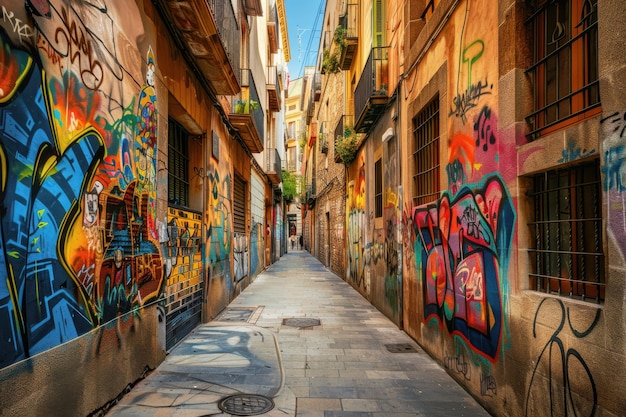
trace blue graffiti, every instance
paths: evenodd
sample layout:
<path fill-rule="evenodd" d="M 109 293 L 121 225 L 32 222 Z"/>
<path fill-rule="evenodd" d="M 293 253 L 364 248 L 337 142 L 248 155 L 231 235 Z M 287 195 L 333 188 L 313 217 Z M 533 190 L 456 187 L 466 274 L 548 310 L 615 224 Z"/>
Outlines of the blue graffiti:
<path fill-rule="evenodd" d="M 0 282 L 0 351 L 4 352 L 0 360 L 1 367 L 50 348 L 92 330 L 92 317 L 85 303 L 86 295 L 61 258 L 63 243 L 55 237 L 67 235 L 67 229 L 78 215 L 80 198 L 104 152 L 102 137 L 90 130 L 59 155 L 46 108 L 41 69 L 34 64 L 22 82 L 22 89 L 11 101 L 0 107 L 0 142 L 2 156 L 13 155 L 1 158 L 3 179 L 0 254 L 0 266 L 6 279 Z"/>

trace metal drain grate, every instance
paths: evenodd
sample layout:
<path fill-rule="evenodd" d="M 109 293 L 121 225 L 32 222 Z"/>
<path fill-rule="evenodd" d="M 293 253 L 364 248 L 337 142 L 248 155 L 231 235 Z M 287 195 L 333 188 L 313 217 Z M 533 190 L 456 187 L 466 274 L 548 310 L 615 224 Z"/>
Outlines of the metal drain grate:
<path fill-rule="evenodd" d="M 274 408 L 274 402 L 269 398 L 260 395 L 252 394 L 235 394 L 222 399 L 218 404 L 219 409 L 225 413 L 228 413 L 237 416 L 248 416 L 259 415 L 268 412 Z"/>
<path fill-rule="evenodd" d="M 283 320 L 282 324 L 287 326 L 303 328 L 316 326 L 320 326 L 320 319 L 315 318 L 300 317 L 302 318 L 287 318 Z"/>
<path fill-rule="evenodd" d="M 388 351 L 392 353 L 406 353 L 417 352 L 417 351 L 413 345 L 406 343 L 408 344 L 386 344 L 385 346 Z"/>

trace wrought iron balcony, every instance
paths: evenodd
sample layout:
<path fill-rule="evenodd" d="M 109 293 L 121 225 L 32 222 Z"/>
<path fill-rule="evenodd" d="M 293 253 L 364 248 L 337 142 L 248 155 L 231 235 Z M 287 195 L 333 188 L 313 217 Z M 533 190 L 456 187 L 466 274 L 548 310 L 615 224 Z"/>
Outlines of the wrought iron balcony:
<path fill-rule="evenodd" d="M 355 123 L 355 129 L 357 133 L 367 133 L 384 112 L 389 100 L 388 47 L 374 47 L 371 51 L 355 91 L 354 98 L 354 108 L 357 119 Z"/>
<path fill-rule="evenodd" d="M 267 89 L 269 105 L 269 110 L 275 112 L 280 111 L 281 107 L 281 99 L 277 67 L 275 66 L 267 67 Z"/>
<path fill-rule="evenodd" d="M 266 152 L 266 164 L 265 171 L 273 185 L 278 185 L 282 180 L 282 167 L 281 158 L 279 154 L 277 149 L 273 148 L 267 148 L 265 154 Z"/>
<path fill-rule="evenodd" d="M 177 41 L 178 45 L 191 59 L 201 74 L 211 85 L 217 94 L 226 95 L 233 95 L 240 91 L 240 50 L 242 41 L 240 27 L 231 3 L 220 0 L 157 0 L 156 4 L 172 34 Z"/>
<path fill-rule="evenodd" d="M 348 70 L 352 65 L 356 52 L 358 44 L 358 3 L 350 3 L 346 5 L 345 14 L 340 17 L 339 24 L 344 38 L 339 61 L 340 66 L 342 70 Z"/>
<path fill-rule="evenodd" d="M 259 153 L 263 151 L 264 147 L 264 113 L 259 101 L 259 95 L 250 69 L 242 69 L 241 77 L 242 81 L 241 92 L 233 97 L 232 108 L 229 118 L 234 127 L 237 128 L 242 138 L 246 145 L 252 153 Z"/>
<path fill-rule="evenodd" d="M 271 53 L 277 53 L 279 44 L 278 41 L 278 14 L 276 5 L 273 5 L 268 15 L 267 20 L 267 28 L 268 34 L 269 48 Z"/>
<path fill-rule="evenodd" d="M 320 100 L 321 92 L 321 73 L 316 72 L 314 75 L 313 82 L 313 89 L 314 101 L 318 101 Z"/>
<path fill-rule="evenodd" d="M 305 200 L 308 205 L 310 209 L 314 206 L 316 197 L 316 183 L 315 179 L 312 179 L 310 184 L 306 184 Z"/>
<path fill-rule="evenodd" d="M 310 124 L 313 118 L 315 105 L 313 93 L 309 97 L 309 99 L 306 110 L 306 124 Z"/>

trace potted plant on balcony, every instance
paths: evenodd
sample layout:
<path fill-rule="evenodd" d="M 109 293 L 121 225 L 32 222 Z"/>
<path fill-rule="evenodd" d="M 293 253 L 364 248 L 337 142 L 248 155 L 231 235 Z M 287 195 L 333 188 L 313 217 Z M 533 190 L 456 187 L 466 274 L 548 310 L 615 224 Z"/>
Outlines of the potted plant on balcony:
<path fill-rule="evenodd" d="M 237 100 L 235 104 L 235 113 L 238 114 L 250 114 L 251 111 L 255 111 L 260 107 L 259 102 L 251 99 L 249 100 Z"/>
<path fill-rule="evenodd" d="M 333 42 L 339 46 L 341 52 L 344 49 L 347 43 L 346 37 L 347 35 L 347 31 L 342 25 L 336 27 L 333 37 Z"/>
<path fill-rule="evenodd" d="M 355 159 L 358 147 L 358 139 L 355 130 L 351 126 L 346 126 L 344 130 L 343 136 L 338 136 L 335 145 L 335 152 L 339 157 L 342 162 L 345 166 L 349 166 L 351 162 Z"/>
<path fill-rule="evenodd" d="M 341 69 L 339 63 L 339 58 L 336 52 L 331 54 L 329 50 L 325 48 L 323 51 L 322 69 L 322 73 L 326 73 L 333 74 L 340 72 Z"/>

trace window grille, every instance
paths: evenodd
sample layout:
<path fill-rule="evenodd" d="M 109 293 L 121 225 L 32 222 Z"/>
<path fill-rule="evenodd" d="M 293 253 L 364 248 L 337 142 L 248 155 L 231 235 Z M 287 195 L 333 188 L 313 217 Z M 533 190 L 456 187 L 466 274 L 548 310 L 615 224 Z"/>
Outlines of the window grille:
<path fill-rule="evenodd" d="M 540 174 L 534 176 L 532 190 L 529 194 L 534 208 L 534 219 L 529 225 L 533 243 L 529 250 L 530 260 L 530 288 L 538 291 L 585 300 L 603 301 L 605 293 L 605 259 L 603 251 L 602 234 L 601 181 L 598 160 L 596 161 Z"/>
<path fill-rule="evenodd" d="M 189 202 L 189 161 L 188 140 L 189 134 L 179 123 L 172 119 L 169 119 L 168 124 L 168 200 L 170 204 L 188 206 Z"/>
<path fill-rule="evenodd" d="M 440 165 L 439 144 L 440 131 L 439 120 L 439 98 L 437 95 L 413 120 L 413 139 L 414 143 L 413 162 L 413 201 L 414 205 L 421 205 L 435 200 L 439 197 L 440 189 L 439 169 Z"/>
<path fill-rule="evenodd" d="M 533 139 L 600 112 L 598 57 L 597 0 L 527 0 L 531 14 L 526 23 L 533 36 L 533 65 L 526 71 L 533 79 L 533 98 L 534 110 L 526 119 L 530 127 L 529 138 Z"/>

